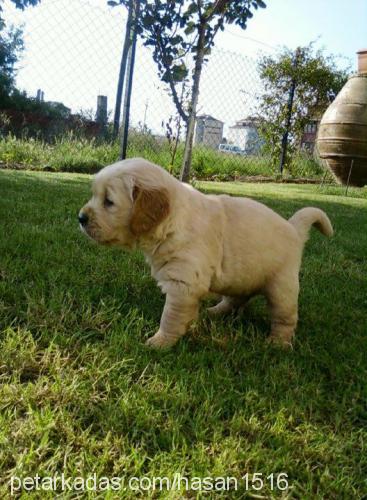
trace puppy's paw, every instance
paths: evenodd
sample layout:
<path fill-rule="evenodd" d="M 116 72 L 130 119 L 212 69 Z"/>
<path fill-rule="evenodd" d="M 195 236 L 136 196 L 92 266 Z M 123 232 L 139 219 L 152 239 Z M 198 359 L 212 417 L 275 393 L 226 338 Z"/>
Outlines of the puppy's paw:
<path fill-rule="evenodd" d="M 177 339 L 168 336 L 159 330 L 156 334 L 148 339 L 145 343 L 148 347 L 156 349 L 167 349 L 173 346 L 177 341 Z"/>
<path fill-rule="evenodd" d="M 207 309 L 208 313 L 213 316 L 224 315 L 231 313 L 235 311 L 240 311 L 242 312 L 246 305 L 248 299 L 245 297 L 223 297 L 219 303 L 214 306 Z"/>
<path fill-rule="evenodd" d="M 287 339 L 276 336 L 271 335 L 266 339 L 266 343 L 272 345 L 276 347 L 280 347 L 280 348 L 292 350 L 293 348 L 292 340 L 291 339 Z"/>
<path fill-rule="evenodd" d="M 217 316 L 224 315 L 230 312 L 231 312 L 232 308 L 226 303 L 222 301 L 216 305 L 211 307 L 207 308 L 207 311 L 210 316 Z"/>
<path fill-rule="evenodd" d="M 218 310 L 218 305 L 214 306 L 213 306 L 206 309 L 209 315 L 212 316 L 220 315 L 221 313 L 222 312 Z"/>

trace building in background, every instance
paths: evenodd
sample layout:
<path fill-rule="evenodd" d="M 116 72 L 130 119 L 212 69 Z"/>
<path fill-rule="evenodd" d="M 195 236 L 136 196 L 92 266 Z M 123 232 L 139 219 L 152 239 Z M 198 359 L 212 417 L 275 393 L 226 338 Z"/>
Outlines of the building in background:
<path fill-rule="evenodd" d="M 237 121 L 233 126 L 229 127 L 228 142 L 237 146 L 240 147 L 244 154 L 253 155 L 259 153 L 264 143 L 263 139 L 259 136 L 259 119 L 250 116 L 243 119 Z"/>
<path fill-rule="evenodd" d="M 208 146 L 217 149 L 219 145 L 222 141 L 223 135 L 223 130 L 224 122 L 221 121 L 209 115 L 201 115 L 196 117 L 196 121 L 195 144 L 200 145 L 200 144 Z"/>
<path fill-rule="evenodd" d="M 38 89 L 37 92 L 36 96 L 36 100 L 39 102 L 44 102 L 44 91 L 41 90 L 43 89 Z"/>
<path fill-rule="evenodd" d="M 313 118 L 305 127 L 301 139 L 300 148 L 307 151 L 310 153 L 313 153 L 315 148 L 317 134 L 318 130 L 319 120 Z"/>

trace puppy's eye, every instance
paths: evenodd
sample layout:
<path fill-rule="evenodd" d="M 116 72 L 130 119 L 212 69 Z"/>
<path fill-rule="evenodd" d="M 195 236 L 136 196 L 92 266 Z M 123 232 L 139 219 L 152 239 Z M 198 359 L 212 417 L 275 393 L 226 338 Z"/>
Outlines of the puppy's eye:
<path fill-rule="evenodd" d="M 106 196 L 104 200 L 104 206 L 107 207 L 105 208 L 110 207 L 114 205 L 113 201 Z"/>

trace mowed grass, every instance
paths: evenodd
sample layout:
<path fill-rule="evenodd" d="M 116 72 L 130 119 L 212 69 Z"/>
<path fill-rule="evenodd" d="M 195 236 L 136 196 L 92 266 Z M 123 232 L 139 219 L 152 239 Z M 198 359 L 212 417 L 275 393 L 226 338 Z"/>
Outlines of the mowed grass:
<path fill-rule="evenodd" d="M 352 189 L 346 198 L 338 187 L 203 183 L 198 186 L 206 191 L 249 195 L 268 204 L 287 218 L 301 206 L 314 205 L 327 210 L 337 233 L 330 241 L 314 230 L 307 245 L 301 273 L 300 318 L 294 350 L 286 352 L 265 344 L 270 325 L 264 301 L 256 298 L 245 313 L 211 320 L 204 311 L 190 333 L 169 352 L 148 351 L 142 344 L 157 328 L 164 301 L 141 254 L 97 247 L 80 234 L 75 214 L 89 197 L 90 177 L 85 175 L 0 171 L 0 458 L 1 498 L 8 498 L 10 476 L 50 476 L 63 473 L 69 476 L 173 477 L 176 472 L 188 478 L 230 476 L 238 478 L 238 490 L 202 493 L 204 498 L 241 498 L 362 499 L 367 495 L 367 282 L 367 191 Z M 79 498 L 200 498 L 198 491 L 132 491 L 128 489 L 117 492 L 79 493 Z M 268 474 L 288 473 L 289 490 L 272 489 Z M 240 477 L 261 473 L 265 486 L 259 491 L 248 489 Z M 55 498 L 55 493 L 45 491 L 23 495 L 32 498 Z M 76 498 L 75 493 L 65 492 L 62 498 Z"/>

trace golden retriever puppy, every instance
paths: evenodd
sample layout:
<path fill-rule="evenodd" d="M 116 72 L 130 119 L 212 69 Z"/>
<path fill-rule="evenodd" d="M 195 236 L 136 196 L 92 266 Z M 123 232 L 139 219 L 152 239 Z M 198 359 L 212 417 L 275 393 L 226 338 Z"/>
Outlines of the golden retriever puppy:
<path fill-rule="evenodd" d="M 197 317 L 200 300 L 210 292 L 222 295 L 221 303 L 209 309 L 212 314 L 224 313 L 244 304 L 254 295 L 263 294 L 268 301 L 271 317 L 271 332 L 270 339 L 283 345 L 290 345 L 295 331 L 298 315 L 299 272 L 304 244 L 307 240 L 310 227 L 314 224 L 324 235 L 331 236 L 333 231 L 330 221 L 323 211 L 310 207 L 299 210 L 287 221 L 268 207 L 251 199 L 224 195 L 206 195 L 187 185 L 180 182 L 162 168 L 143 159 L 137 158 L 118 162 L 102 169 L 95 177 L 92 189 L 92 197 L 79 213 L 80 228 L 98 243 L 130 249 L 141 248 L 166 299 L 158 332 L 147 341 L 148 345 L 160 348 L 172 346 L 186 333 L 189 323 Z"/>

